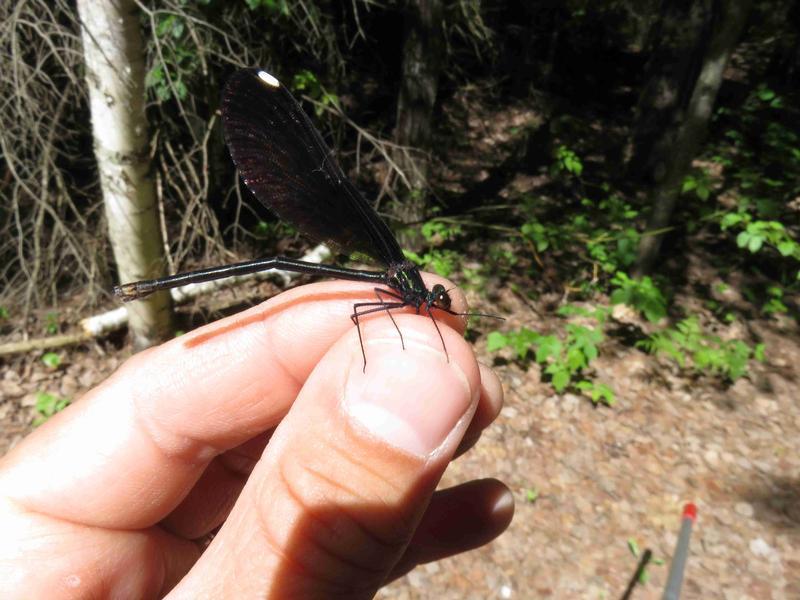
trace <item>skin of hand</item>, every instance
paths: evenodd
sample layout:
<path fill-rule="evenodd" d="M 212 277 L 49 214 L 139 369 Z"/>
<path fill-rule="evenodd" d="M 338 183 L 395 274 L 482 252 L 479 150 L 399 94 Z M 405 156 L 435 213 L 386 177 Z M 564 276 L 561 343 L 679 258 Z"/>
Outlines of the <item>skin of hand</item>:
<path fill-rule="evenodd" d="M 361 327 L 367 359 L 365 371 L 356 329 L 348 318 L 354 302 L 370 297 L 372 290 L 361 283 L 335 281 L 312 284 L 291 290 L 247 311 L 206 326 L 132 357 L 111 377 L 29 435 L 0 461 L 0 585 L 4 599 L 21 598 L 371 598 L 381 586 L 421 564 L 475 548 L 493 539 L 507 527 L 513 515 L 513 496 L 503 484 L 490 478 L 435 491 L 448 462 L 474 444 L 502 407 L 502 388 L 494 372 L 478 363 L 463 336 L 464 319 L 436 312 L 448 356 L 429 317 L 401 311 L 393 312 L 406 346 L 404 351 L 393 323 L 384 313 L 364 318 Z M 453 290 L 453 309 L 464 311 L 464 296 Z M 426 274 L 427 285 L 450 284 Z"/>

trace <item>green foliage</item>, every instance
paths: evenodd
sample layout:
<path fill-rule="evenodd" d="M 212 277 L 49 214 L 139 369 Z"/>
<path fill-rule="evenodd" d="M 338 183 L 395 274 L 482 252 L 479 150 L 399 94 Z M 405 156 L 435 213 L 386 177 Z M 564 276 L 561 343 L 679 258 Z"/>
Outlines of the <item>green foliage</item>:
<path fill-rule="evenodd" d="M 567 323 L 564 329 L 565 334 L 562 339 L 555 335 L 544 335 L 524 327 L 516 331 L 504 332 L 494 331 L 489 334 L 487 340 L 487 351 L 494 352 L 510 347 L 520 361 L 530 357 L 543 367 L 544 373 L 549 376 L 553 388 L 560 393 L 572 385 L 587 395 L 594 402 L 602 402 L 610 406 L 614 401 L 614 393 L 608 386 L 584 379 L 575 380 L 599 354 L 599 347 L 605 337 L 600 327 L 590 327 L 575 323 Z M 563 316 L 577 316 L 594 319 L 601 326 L 608 316 L 608 309 L 604 307 L 593 310 L 572 306 L 565 306 L 558 312 Z"/>
<path fill-rule="evenodd" d="M 783 105 L 783 101 L 781 97 L 777 95 L 774 91 L 770 89 L 762 82 L 754 92 L 759 101 L 771 108 L 781 108 Z"/>
<path fill-rule="evenodd" d="M 612 195 L 600 200 L 596 207 L 604 214 L 608 222 L 619 222 L 630 221 L 639 215 L 639 211 L 630 204 L 617 195 Z M 582 204 L 585 206 L 590 202 L 587 200 Z"/>
<path fill-rule="evenodd" d="M 60 329 L 58 313 L 52 311 L 45 314 L 45 330 L 48 335 L 54 335 L 58 333 Z"/>
<path fill-rule="evenodd" d="M 736 241 L 738 247 L 747 249 L 752 253 L 756 253 L 766 246 L 774 248 L 782 257 L 789 257 L 800 262 L 800 244 L 789 233 L 782 222 L 771 220 L 757 220 L 754 215 L 746 210 L 741 210 L 730 212 L 723 215 L 720 221 L 720 227 L 724 230 L 733 228 L 739 230 Z M 800 280 L 800 270 L 796 277 Z"/>
<path fill-rule="evenodd" d="M 403 251 L 407 258 L 425 270 L 432 271 L 444 277 L 448 277 L 459 269 L 461 261 L 460 254 L 452 250 L 434 248 L 420 254 L 407 250 Z"/>
<path fill-rule="evenodd" d="M 584 235 L 586 251 L 591 259 L 606 273 L 611 273 L 630 267 L 636 259 L 638 246 L 641 236 L 633 224 L 639 212 L 619 196 L 613 194 L 595 203 L 588 199 L 582 201 L 583 207 L 596 215 L 591 219 L 587 213 L 578 215 L 572 219 L 573 230 Z"/>
<path fill-rule="evenodd" d="M 518 359 L 525 359 L 530 351 L 534 348 L 542 335 L 537 332 L 524 327 L 518 330 L 507 332 L 494 331 L 489 334 L 487 338 L 487 350 L 490 352 L 496 352 L 507 347 L 512 349 Z"/>
<path fill-rule="evenodd" d="M 589 397 L 594 404 L 602 402 L 608 406 L 612 406 L 615 402 L 615 396 L 613 390 L 608 385 L 594 381 L 583 380 L 577 383 L 576 387 Z"/>
<path fill-rule="evenodd" d="M 736 318 L 735 314 L 727 309 L 723 304 L 713 299 L 707 299 L 704 304 L 715 316 L 717 318 L 726 323 L 732 323 Z"/>
<path fill-rule="evenodd" d="M 552 246 L 560 233 L 556 227 L 547 226 L 534 219 L 523 224 L 520 229 L 522 236 L 533 244 L 538 252 L 543 252 Z"/>
<path fill-rule="evenodd" d="M 474 291 L 480 291 L 485 289 L 486 279 L 484 268 L 473 268 L 462 266 L 460 271 L 462 279 L 461 287 Z"/>
<path fill-rule="evenodd" d="M 582 210 L 576 214 L 572 213 L 566 222 L 541 221 L 534 216 L 530 216 L 520 227 L 521 237 L 533 246 L 539 254 L 549 250 L 562 250 L 581 243 L 585 251 L 576 255 L 581 257 L 586 256 L 592 264 L 600 267 L 604 273 L 612 273 L 618 270 L 627 268 L 635 262 L 640 235 L 634 226 L 634 221 L 639 212 L 617 195 L 610 195 L 597 203 L 585 197 L 581 202 Z M 526 205 L 535 205 L 534 201 L 529 198 L 525 200 L 526 211 L 534 211 Z"/>
<path fill-rule="evenodd" d="M 153 89 L 156 96 L 162 102 L 168 100 L 174 96 L 180 100 L 186 99 L 188 92 L 188 88 L 186 82 L 179 78 L 170 83 L 164 64 L 160 64 L 153 67 L 147 74 L 145 80 L 145 86 Z"/>
<path fill-rule="evenodd" d="M 491 265 L 493 269 L 509 269 L 518 264 L 519 260 L 517 254 L 512 246 L 506 242 L 490 244 L 488 251 L 488 258 L 487 262 Z"/>
<path fill-rule="evenodd" d="M 445 220 L 434 218 L 422 224 L 420 231 L 428 246 L 426 250 L 418 252 L 404 250 L 405 257 L 426 270 L 435 272 L 444 277 L 449 277 L 453 274 L 462 270 L 462 258 L 460 252 L 447 248 L 439 247 L 460 238 L 463 233 L 462 226 L 457 223 L 452 223 Z M 478 270 L 473 269 L 471 275 L 473 282 L 482 276 Z"/>
<path fill-rule="evenodd" d="M 762 307 L 762 311 L 767 314 L 788 313 L 788 307 L 783 302 L 784 291 L 780 286 L 774 285 L 767 288 L 767 293 L 768 299 Z"/>
<path fill-rule="evenodd" d="M 57 353 L 51 352 L 46 352 L 41 358 L 42 363 L 51 369 L 56 370 L 61 364 L 61 357 Z"/>
<path fill-rule="evenodd" d="M 289 16 L 289 6 L 287 0 L 244 0 L 251 11 L 255 11 L 263 8 L 264 9 L 270 12 L 277 13 L 285 16 Z"/>
<path fill-rule="evenodd" d="M 700 200 L 705 201 L 709 199 L 712 189 L 712 182 L 707 171 L 703 169 L 696 170 L 685 177 L 682 185 L 681 192 L 685 194 L 692 191 Z"/>
<path fill-rule="evenodd" d="M 527 488 L 525 491 L 525 499 L 527 503 L 534 504 L 538 499 L 540 494 L 537 488 Z"/>
<path fill-rule="evenodd" d="M 340 104 L 338 95 L 328 92 L 323 86 L 315 74 L 308 70 L 302 70 L 295 74 L 292 83 L 292 87 L 295 91 L 300 92 L 306 95 L 316 102 L 315 107 L 315 113 L 318 118 L 325 112 L 326 108 L 331 106 L 336 107 Z"/>
<path fill-rule="evenodd" d="M 628 549 L 634 558 L 639 558 L 641 553 L 639 545 L 635 538 L 628 538 L 627 543 Z M 650 575 L 646 564 L 640 573 L 638 581 L 642 584 L 646 584 L 650 579 Z M 651 558 L 651 562 L 655 565 L 659 566 L 663 566 L 665 563 L 664 559 L 658 558 Z"/>
<path fill-rule="evenodd" d="M 612 237 L 603 233 L 599 237 L 587 239 L 586 248 L 589 255 L 601 268 L 605 273 L 611 273 L 623 268 L 629 267 L 636 261 L 638 244 L 641 236 L 634 228 L 625 228 Z"/>
<path fill-rule="evenodd" d="M 33 425 L 38 426 L 45 422 L 51 417 L 65 408 L 70 404 L 70 399 L 62 398 L 52 394 L 44 392 L 37 392 L 35 402 L 35 409 L 38 415 L 34 420 Z"/>
<path fill-rule="evenodd" d="M 625 304 L 642 313 L 648 321 L 655 323 L 666 316 L 666 310 L 667 304 L 666 299 L 661 291 L 655 284 L 649 276 L 641 279 L 633 279 L 623 272 L 617 272 L 611 282 L 615 288 L 610 297 L 611 304 Z"/>
<path fill-rule="evenodd" d="M 563 317 L 577 317 L 595 321 L 599 325 L 604 325 L 611 313 L 611 309 L 605 306 L 601 306 L 591 309 L 576 305 L 564 305 L 558 309 L 557 314 Z"/>
<path fill-rule="evenodd" d="M 651 354 L 668 356 L 682 368 L 690 368 L 698 373 L 709 373 L 721 375 L 734 381 L 747 373 L 748 362 L 751 358 L 761 361 L 764 357 L 765 347 L 761 344 L 751 347 L 741 340 L 723 340 L 718 336 L 706 333 L 703 329 L 697 316 L 691 316 L 679 322 L 674 328 L 667 328 L 657 332 L 636 344 Z"/>
<path fill-rule="evenodd" d="M 551 169 L 554 174 L 561 173 L 570 174 L 579 177 L 583 171 L 583 165 L 579 157 L 574 151 L 563 145 L 556 148 L 555 161 Z"/>
<path fill-rule="evenodd" d="M 164 102 L 174 97 L 181 101 L 186 99 L 188 95 L 187 80 L 196 74 L 198 66 L 198 59 L 196 50 L 192 44 L 187 32 L 185 16 L 171 13 L 159 13 L 155 13 L 155 37 L 161 51 L 157 53 L 158 59 L 145 76 L 145 87 L 152 89 L 159 101 Z"/>
<path fill-rule="evenodd" d="M 281 220 L 269 221 L 260 220 L 253 226 L 252 233 L 256 238 L 263 240 L 269 243 L 294 237 L 299 234 L 297 228 L 290 223 Z"/>
<path fill-rule="evenodd" d="M 726 143 L 720 145 L 714 159 L 725 167 L 725 175 L 737 184 L 726 192 L 736 200 L 737 206 L 734 210 L 726 209 L 719 217 L 720 228 L 736 233 L 736 246 L 751 253 L 774 252 L 789 261 L 783 262 L 796 272 L 794 278 L 800 281 L 800 270 L 796 267 L 800 259 L 800 245 L 797 239 L 796 217 L 787 207 L 787 200 L 798 196 L 800 192 L 800 134 L 797 129 L 786 125 L 797 118 L 796 108 L 790 108 L 790 104 L 764 83 L 753 89 L 741 108 L 720 111 L 723 118 L 730 116 L 730 124 L 724 135 Z"/>
<path fill-rule="evenodd" d="M 460 237 L 463 233 L 461 225 L 450 223 L 435 219 L 424 222 L 420 230 L 424 238 L 431 244 L 440 244 L 446 241 L 452 241 Z"/>
<path fill-rule="evenodd" d="M 4 306 L 0 306 L 0 320 L 3 320 L 8 319 L 10 314 L 8 309 Z"/>

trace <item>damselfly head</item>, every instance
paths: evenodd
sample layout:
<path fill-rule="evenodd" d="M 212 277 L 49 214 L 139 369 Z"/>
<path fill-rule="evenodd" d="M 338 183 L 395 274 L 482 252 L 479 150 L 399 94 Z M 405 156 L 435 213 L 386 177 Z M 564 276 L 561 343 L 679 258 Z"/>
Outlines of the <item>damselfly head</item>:
<path fill-rule="evenodd" d="M 431 290 L 431 295 L 433 300 L 432 304 L 437 307 L 447 310 L 450 309 L 451 303 L 451 299 L 447 290 L 442 284 L 435 284 Z"/>

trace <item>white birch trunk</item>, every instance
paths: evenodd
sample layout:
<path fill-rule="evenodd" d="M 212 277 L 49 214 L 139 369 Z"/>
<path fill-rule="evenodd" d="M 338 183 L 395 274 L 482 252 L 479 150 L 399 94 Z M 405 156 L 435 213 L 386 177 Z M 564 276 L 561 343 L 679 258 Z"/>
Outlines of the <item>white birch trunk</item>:
<path fill-rule="evenodd" d="M 132 0 L 77 0 L 86 68 L 86 79 L 89 92 L 95 151 L 111 242 L 121 282 L 159 277 L 163 272 L 162 242 L 157 213 L 155 186 L 150 170 L 148 129 L 145 112 L 143 49 L 137 10 Z M 162 341 L 171 335 L 171 307 L 169 294 L 161 292 L 145 300 L 128 304 L 129 326 L 135 349 L 141 349 Z"/>

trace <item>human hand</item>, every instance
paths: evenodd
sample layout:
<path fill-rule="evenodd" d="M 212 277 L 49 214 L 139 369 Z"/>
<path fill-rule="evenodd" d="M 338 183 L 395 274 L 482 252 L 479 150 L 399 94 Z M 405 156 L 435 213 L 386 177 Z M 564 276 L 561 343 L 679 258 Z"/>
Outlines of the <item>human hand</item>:
<path fill-rule="evenodd" d="M 476 547 L 498 536 L 511 521 L 514 500 L 505 486 L 496 480 L 480 480 L 433 492 L 450 459 L 471 446 L 500 410 L 503 389 L 491 370 L 477 364 L 470 346 L 462 339 L 463 320 L 436 312 L 449 357 L 449 364 L 430 318 L 394 312 L 407 348 L 403 350 L 392 321 L 383 314 L 361 320 L 367 362 L 365 373 L 356 330 L 348 318 L 353 302 L 365 296 L 364 284 L 336 281 L 293 289 L 245 312 L 214 323 L 134 356 L 106 381 L 40 427 L 0 461 L 0 584 L 3 598 L 153 598 L 256 598 L 372 597 L 380 586 L 418 565 Z M 454 309 L 463 310 L 464 298 L 454 293 Z"/>

